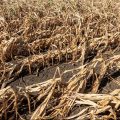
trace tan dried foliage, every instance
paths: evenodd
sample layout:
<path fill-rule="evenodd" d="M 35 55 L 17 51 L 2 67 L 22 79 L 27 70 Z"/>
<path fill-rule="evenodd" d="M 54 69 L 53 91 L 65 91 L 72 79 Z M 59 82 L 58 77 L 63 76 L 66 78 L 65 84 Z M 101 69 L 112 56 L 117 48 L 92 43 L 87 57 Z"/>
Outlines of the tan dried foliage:
<path fill-rule="evenodd" d="M 11 120 L 22 120 L 26 119 L 31 120 L 45 120 L 49 119 L 62 120 L 84 120 L 88 119 L 95 120 L 106 120 L 111 119 L 115 120 L 120 119 L 120 89 L 116 89 L 112 92 L 106 94 L 99 91 L 104 88 L 103 83 L 107 83 L 106 78 L 116 82 L 120 86 L 119 81 L 114 80 L 117 78 L 112 74 L 118 73 L 117 77 L 120 81 L 120 10 L 120 0 L 46 0 L 1 0 L 0 3 L 0 88 L 0 119 Z M 47 66 L 52 66 L 57 64 L 58 66 L 54 75 L 53 79 L 47 80 L 43 82 L 24 87 L 26 88 L 17 87 L 17 91 L 8 85 L 15 80 L 24 72 L 31 74 L 40 68 L 44 68 Z M 79 62 L 79 67 L 61 72 L 60 71 L 59 64 L 66 62 L 74 64 Z M 62 76 L 70 71 L 78 71 L 67 81 L 62 79 Z M 55 74 L 60 74 L 58 79 Z M 75 112 L 75 108 L 77 108 L 78 112 Z M 27 117 L 25 118 L 25 113 Z"/>

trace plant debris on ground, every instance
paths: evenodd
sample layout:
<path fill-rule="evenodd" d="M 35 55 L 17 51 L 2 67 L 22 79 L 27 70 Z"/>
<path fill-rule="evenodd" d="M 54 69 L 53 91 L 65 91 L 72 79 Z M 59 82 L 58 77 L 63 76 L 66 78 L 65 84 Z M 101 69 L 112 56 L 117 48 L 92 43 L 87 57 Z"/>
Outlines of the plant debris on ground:
<path fill-rule="evenodd" d="M 118 0 L 1 0 L 0 3 L 0 120 L 119 120 L 120 118 L 120 1 Z M 19 82 L 24 81 L 24 86 Z M 43 77 L 39 77 L 42 73 Z"/>

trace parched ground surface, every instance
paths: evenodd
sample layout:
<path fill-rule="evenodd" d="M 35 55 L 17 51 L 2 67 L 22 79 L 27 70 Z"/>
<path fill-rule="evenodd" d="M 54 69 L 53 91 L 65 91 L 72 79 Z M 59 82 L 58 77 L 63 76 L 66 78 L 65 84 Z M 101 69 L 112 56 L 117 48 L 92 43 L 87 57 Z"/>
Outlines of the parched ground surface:
<path fill-rule="evenodd" d="M 120 11 L 120 0 L 44 0 L 1 0 L 0 3 L 0 119 L 3 120 L 73 120 L 120 120 Z"/>
<path fill-rule="evenodd" d="M 14 88 L 16 88 L 16 86 L 23 87 L 28 86 L 34 84 L 35 84 L 46 81 L 47 80 L 52 79 L 56 70 L 56 65 L 54 66 L 52 66 L 48 68 L 45 68 L 39 72 L 39 74 L 38 76 L 36 72 L 30 75 L 25 75 L 24 77 L 24 75 L 16 80 L 16 81 L 10 83 L 9 85 L 13 87 Z M 115 89 L 119 89 L 120 87 L 120 71 L 116 71 L 118 72 L 113 72 L 112 76 L 114 80 L 113 80 L 106 78 L 105 79 L 102 84 L 99 93 L 107 94 L 115 90 Z M 70 71 L 66 73 L 66 74 L 62 76 L 62 81 L 65 82 L 69 80 L 73 75 L 79 72 L 79 70 L 75 70 L 73 71 L 70 69 L 74 69 L 78 67 L 79 67 L 79 63 L 74 64 L 74 65 L 70 63 L 65 63 L 57 65 L 58 66 L 59 66 L 61 72 L 63 72 L 67 70 L 71 70 Z M 56 76 L 59 77 L 59 75 Z"/>

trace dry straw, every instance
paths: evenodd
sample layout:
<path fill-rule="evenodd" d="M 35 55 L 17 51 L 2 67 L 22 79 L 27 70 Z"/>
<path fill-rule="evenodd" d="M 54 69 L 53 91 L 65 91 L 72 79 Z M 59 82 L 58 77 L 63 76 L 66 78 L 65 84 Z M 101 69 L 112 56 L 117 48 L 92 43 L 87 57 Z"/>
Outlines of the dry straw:
<path fill-rule="evenodd" d="M 27 120 L 45 120 L 49 119 L 71 120 L 82 120 L 86 119 L 97 120 L 106 120 L 111 119 L 115 120 L 120 119 L 120 89 L 115 89 L 111 92 L 107 93 L 100 93 L 109 80 L 114 82 L 120 86 L 119 79 L 120 81 L 120 12 L 119 14 L 120 6 L 120 0 L 54 0 L 33 0 L 35 1 L 27 0 L 1 0 L 0 3 L 0 88 L 0 119 L 11 120 L 16 119 Z M 10 85 L 11 82 L 17 81 L 20 76 L 25 72 L 27 74 L 31 74 L 36 71 L 38 71 L 47 67 L 57 65 L 58 65 L 53 78 L 40 83 L 31 85 L 24 88 L 18 86 L 14 90 Z M 60 72 L 59 64 L 67 63 L 74 64 L 79 63 L 78 67 Z M 73 72 L 73 75 L 67 82 L 63 77 L 69 72 Z M 60 77 L 56 77 L 58 73 Z"/>

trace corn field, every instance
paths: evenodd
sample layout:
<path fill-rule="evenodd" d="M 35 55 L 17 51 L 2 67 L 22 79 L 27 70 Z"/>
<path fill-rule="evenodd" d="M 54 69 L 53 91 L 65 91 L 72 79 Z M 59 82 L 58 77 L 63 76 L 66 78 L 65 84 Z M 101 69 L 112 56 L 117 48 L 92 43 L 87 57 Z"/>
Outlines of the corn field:
<path fill-rule="evenodd" d="M 120 118 L 120 0 L 0 0 L 0 120 L 119 120 Z"/>

